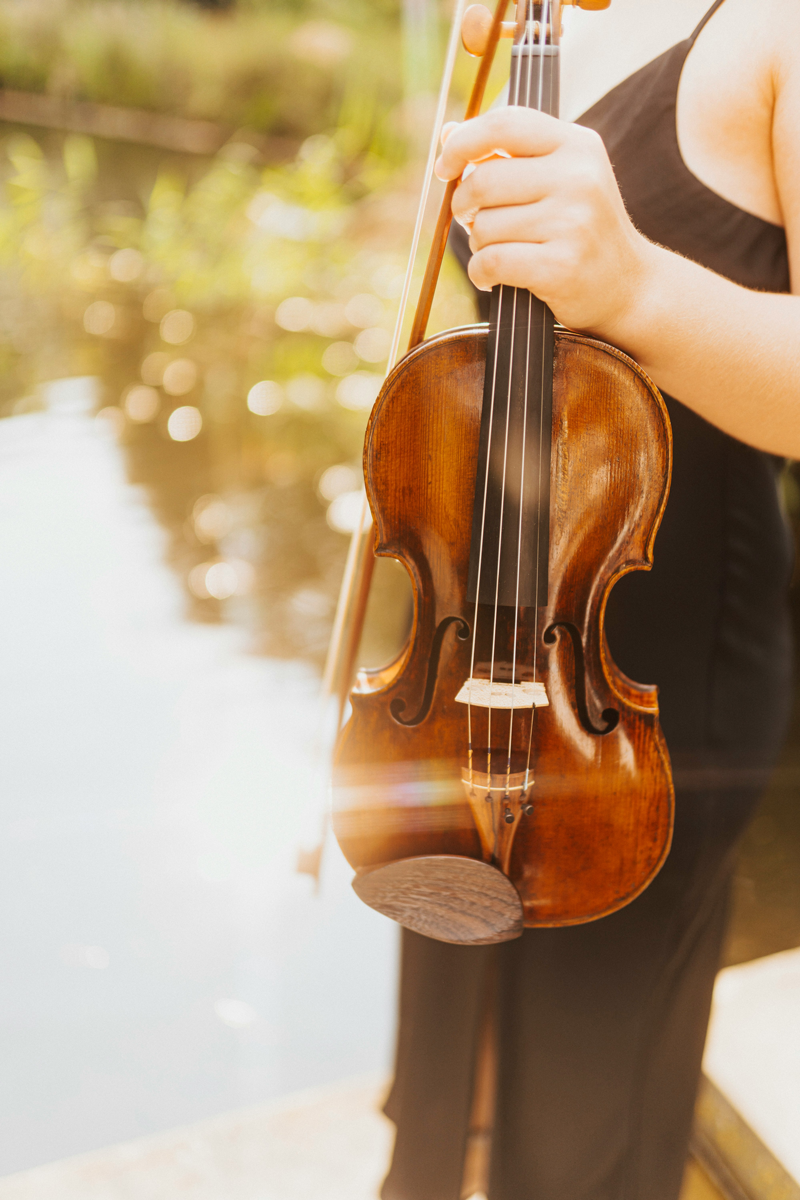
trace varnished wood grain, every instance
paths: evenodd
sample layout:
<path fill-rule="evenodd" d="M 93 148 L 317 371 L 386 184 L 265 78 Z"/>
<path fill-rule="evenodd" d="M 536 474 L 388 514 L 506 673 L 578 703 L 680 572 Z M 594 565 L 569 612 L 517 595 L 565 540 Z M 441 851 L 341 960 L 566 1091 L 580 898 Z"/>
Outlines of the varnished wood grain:
<path fill-rule="evenodd" d="M 672 787 L 667 750 L 659 727 L 656 688 L 629 680 L 612 661 L 604 633 L 605 604 L 613 584 L 628 570 L 648 569 L 669 483 L 671 443 L 664 403 L 642 372 L 618 351 L 575 334 L 560 332 L 556 344 L 551 482 L 550 590 L 547 608 L 522 613 L 517 644 L 547 688 L 550 706 L 537 711 L 533 733 L 533 813 L 518 821 L 508 873 L 523 903 L 526 926 L 574 924 L 600 917 L 631 901 L 651 881 L 668 852 L 672 823 Z M 412 576 L 416 612 L 410 641 L 397 661 L 375 675 L 362 674 L 352 697 L 352 714 L 337 748 L 334 788 L 334 827 L 348 861 L 357 869 L 418 856 L 450 854 L 482 859 L 481 845 L 460 776 L 467 756 L 466 710 L 454 699 L 470 672 L 470 641 L 461 639 L 456 621 L 445 629 L 430 710 L 418 725 L 405 727 L 392 714 L 391 703 L 400 700 L 403 715 L 417 713 L 423 701 L 435 632 L 446 618 L 460 618 L 471 627 L 476 613 L 465 597 L 487 331 L 479 327 L 440 335 L 416 349 L 393 371 L 372 413 L 365 449 L 365 476 L 377 532 L 376 553 L 400 558 Z M 579 633 L 585 659 L 586 694 L 581 705 L 571 627 Z M 514 713 L 513 751 L 526 754 L 531 726 Z M 510 714 L 494 714 L 492 743 L 508 738 Z M 475 745 L 487 744 L 486 715 L 473 712 Z M 617 727 L 604 734 L 606 712 L 619 713 Z M 504 625 L 498 641 L 512 637 Z"/>
<path fill-rule="evenodd" d="M 508 941 L 520 936 L 524 928 L 522 905 L 511 880 L 495 867 L 468 857 L 441 855 L 403 859 L 387 865 L 360 871 L 353 881 L 353 888 L 365 903 L 414 931 L 436 939 L 457 944 L 482 945 Z"/>

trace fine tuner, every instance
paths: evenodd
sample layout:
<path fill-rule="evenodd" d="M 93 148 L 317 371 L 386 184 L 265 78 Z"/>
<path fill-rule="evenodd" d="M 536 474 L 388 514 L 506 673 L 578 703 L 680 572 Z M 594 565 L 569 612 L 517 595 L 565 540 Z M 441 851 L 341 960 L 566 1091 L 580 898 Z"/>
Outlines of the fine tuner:
<path fill-rule="evenodd" d="M 487 48 L 493 19 L 490 10 L 482 4 L 474 4 L 467 8 L 462 19 L 461 35 L 464 48 L 473 57 L 482 57 Z M 571 6 L 579 7 L 585 10 L 597 11 L 609 8 L 612 0 L 562 0 L 562 7 Z M 500 37 L 509 38 L 514 37 L 518 27 L 518 22 L 501 22 Z"/>

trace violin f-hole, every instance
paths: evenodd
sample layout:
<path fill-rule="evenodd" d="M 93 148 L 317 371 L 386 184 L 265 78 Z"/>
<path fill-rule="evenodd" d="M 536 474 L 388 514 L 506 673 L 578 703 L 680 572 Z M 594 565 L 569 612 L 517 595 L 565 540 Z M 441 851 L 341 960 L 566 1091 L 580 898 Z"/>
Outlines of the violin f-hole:
<path fill-rule="evenodd" d="M 591 734 L 603 736 L 613 731 L 619 723 L 619 712 L 611 707 L 604 709 L 601 715 L 604 727 L 595 726 L 589 711 L 585 656 L 580 630 L 572 622 L 557 622 L 548 627 L 543 636 L 544 642 L 549 645 L 555 645 L 557 631 L 564 630 L 569 636 L 573 648 L 575 680 L 575 700 L 579 718 L 585 730 Z"/>
<path fill-rule="evenodd" d="M 433 702 L 443 641 L 447 629 L 454 623 L 457 627 L 457 635 L 462 642 L 469 637 L 470 630 L 466 621 L 457 616 L 448 616 L 441 621 L 434 635 L 430 654 L 425 688 L 421 705 L 417 713 L 412 717 L 404 719 L 402 715 L 407 707 L 406 701 L 400 697 L 393 699 L 389 706 L 392 717 L 398 724 L 408 727 L 418 726 L 429 713 Z"/>

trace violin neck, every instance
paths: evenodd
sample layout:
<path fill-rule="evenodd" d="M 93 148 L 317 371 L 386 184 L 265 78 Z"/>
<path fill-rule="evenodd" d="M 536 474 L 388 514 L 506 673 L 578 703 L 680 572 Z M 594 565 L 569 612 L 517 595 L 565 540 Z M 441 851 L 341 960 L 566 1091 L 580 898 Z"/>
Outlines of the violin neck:
<path fill-rule="evenodd" d="M 551 44 L 539 45 L 522 44 L 512 46 L 508 99 L 508 104 L 531 108 L 558 117 L 560 109 L 560 46 Z M 541 6 L 535 5 L 537 12 Z"/>
<path fill-rule="evenodd" d="M 527 290 L 499 285 L 492 292 L 480 440 L 474 504 L 468 595 L 469 601 L 516 608 L 546 606 L 548 595 L 550 472 L 554 341 L 554 317 L 547 306 Z M 558 115 L 559 87 L 559 46 L 522 43 L 513 47 L 508 102 Z M 532 16 L 540 21 L 542 6 L 536 5 Z"/>

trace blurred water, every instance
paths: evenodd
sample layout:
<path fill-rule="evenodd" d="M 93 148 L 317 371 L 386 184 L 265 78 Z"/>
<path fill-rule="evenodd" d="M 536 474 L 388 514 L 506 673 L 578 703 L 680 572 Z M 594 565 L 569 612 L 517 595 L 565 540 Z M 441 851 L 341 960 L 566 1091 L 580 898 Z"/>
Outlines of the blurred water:
<path fill-rule="evenodd" d="M 4 985 L 0 994 L 0 1173 L 6 1173 L 326 1081 L 388 1068 L 392 1046 L 395 973 L 395 928 L 356 901 L 349 887 L 350 872 L 333 843 L 327 846 L 319 896 L 311 879 L 293 871 L 298 844 L 314 842 L 321 806 L 314 787 L 315 674 L 303 664 L 252 657 L 235 627 L 190 624 L 179 580 L 164 563 L 166 540 L 139 491 L 126 482 L 122 456 L 106 423 L 94 419 L 94 382 L 63 380 L 45 390 L 46 410 L 0 421 L 0 720 L 4 734 L 0 765 L 0 960 Z"/>

